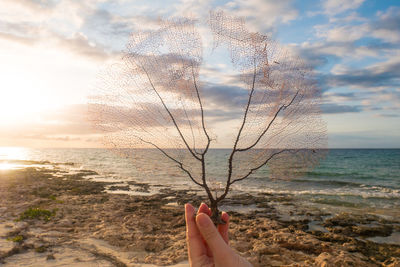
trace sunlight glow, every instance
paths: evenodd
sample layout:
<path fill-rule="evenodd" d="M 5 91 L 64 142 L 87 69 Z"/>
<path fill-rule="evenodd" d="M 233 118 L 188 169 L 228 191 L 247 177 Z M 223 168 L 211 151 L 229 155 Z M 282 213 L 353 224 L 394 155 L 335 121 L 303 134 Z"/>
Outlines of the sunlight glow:
<path fill-rule="evenodd" d="M 0 147 L 0 171 L 10 170 L 17 169 L 23 167 L 24 167 L 24 165 L 17 162 L 13 162 L 13 161 L 22 160 L 26 160 L 28 157 L 28 151 L 26 148 L 18 147 Z"/>
<path fill-rule="evenodd" d="M 98 65 L 87 59 L 77 56 L 72 55 L 59 47 L 27 46 L 18 45 L 0 40 L 0 50 L 8 51 L 5 53 L 0 53 L 0 68 L 2 87 L 0 95 L 0 126 L 33 124 L 45 120 L 42 115 L 49 110 L 52 110 L 71 103 L 86 103 L 86 97 L 85 92 L 91 89 L 92 80 L 98 70 Z"/>
<path fill-rule="evenodd" d="M 9 170 L 14 169 L 18 166 L 14 164 L 10 164 L 5 162 L 6 163 L 0 163 L 0 170 Z"/>
<path fill-rule="evenodd" d="M 28 156 L 28 152 L 27 148 L 17 147 L 0 147 L 0 160 L 4 162 L 1 163 L 2 164 L 5 166 L 8 164 L 9 165 L 11 164 L 7 163 L 7 160 L 26 160 Z"/>
<path fill-rule="evenodd" d="M 2 78 L 3 89 L 1 93 L 0 104 L 0 125 L 9 124 L 13 124 L 17 122 L 26 121 L 35 114 L 49 106 L 50 101 L 48 101 L 41 90 L 40 90 L 42 86 L 33 72 L 23 71 L 13 68 L 5 69 L 7 68 L 0 68 L 0 70 L 4 75 Z"/>

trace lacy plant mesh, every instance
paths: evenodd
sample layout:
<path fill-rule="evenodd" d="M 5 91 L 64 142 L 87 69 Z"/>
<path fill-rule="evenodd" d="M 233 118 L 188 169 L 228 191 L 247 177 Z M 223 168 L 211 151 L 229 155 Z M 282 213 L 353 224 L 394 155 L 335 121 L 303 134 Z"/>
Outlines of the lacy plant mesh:
<path fill-rule="evenodd" d="M 127 49 L 120 61 L 110 66 L 100 75 L 97 91 L 90 99 L 90 114 L 93 125 L 105 132 L 104 143 L 123 154 L 135 158 L 135 149 L 140 149 L 145 160 L 165 161 L 179 169 L 195 183 L 208 190 L 213 187 L 207 174 L 206 156 L 212 141 L 208 132 L 207 119 L 204 115 L 204 110 L 208 104 L 203 102 L 205 98 L 199 78 L 199 72 L 202 65 L 202 43 L 196 20 L 185 18 L 158 21 L 158 27 L 132 33 Z M 226 195 L 231 184 L 245 179 L 263 166 L 267 166 L 271 178 L 290 178 L 301 175 L 317 164 L 325 152 L 326 142 L 326 127 L 321 118 L 320 103 L 320 92 L 315 83 L 311 72 L 299 58 L 294 57 L 267 36 L 248 31 L 243 19 L 229 16 L 222 12 L 211 12 L 207 24 L 214 38 L 214 48 L 221 47 L 228 49 L 233 66 L 240 72 L 240 86 L 248 91 L 247 104 L 236 107 L 242 111 L 242 116 L 229 152 L 225 181 L 218 185 Z"/>
<path fill-rule="evenodd" d="M 214 47 L 224 45 L 229 49 L 232 63 L 241 73 L 242 87 L 247 88 L 249 92 L 248 103 L 243 107 L 244 115 L 230 158 L 231 170 L 229 179 L 231 183 L 244 179 L 266 164 L 269 169 L 270 178 L 292 178 L 300 175 L 316 165 L 325 153 L 326 141 L 326 126 L 320 115 L 320 94 L 309 69 L 303 63 L 300 59 L 292 56 L 275 42 L 264 35 L 250 32 L 246 29 L 244 20 L 239 18 L 227 16 L 222 12 L 211 12 L 209 23 L 214 37 Z"/>

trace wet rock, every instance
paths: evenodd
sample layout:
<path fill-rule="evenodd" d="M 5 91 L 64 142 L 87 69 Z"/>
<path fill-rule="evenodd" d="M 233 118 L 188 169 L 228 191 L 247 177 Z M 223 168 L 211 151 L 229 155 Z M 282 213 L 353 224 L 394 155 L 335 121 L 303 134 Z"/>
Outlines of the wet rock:
<path fill-rule="evenodd" d="M 111 186 L 108 188 L 108 190 L 113 191 L 119 190 L 124 191 L 129 191 L 130 189 L 129 185 L 123 186 L 113 186 L 115 185 Z"/>
<path fill-rule="evenodd" d="M 46 260 L 55 260 L 56 259 L 54 255 L 55 254 L 49 254 L 48 256 L 47 254 Z"/>
<path fill-rule="evenodd" d="M 388 221 L 375 215 L 367 214 L 356 214 L 342 213 L 326 220 L 323 224 L 330 232 L 354 237 L 359 236 L 363 237 L 384 236 L 389 236 L 393 231 L 393 226 L 390 221 Z"/>
<path fill-rule="evenodd" d="M 390 236 L 393 231 L 393 227 L 390 225 L 383 225 L 369 226 L 365 226 L 362 225 L 358 226 L 354 226 L 350 229 L 352 229 L 352 233 L 356 234 L 355 235 L 367 237 L 380 236 Z"/>

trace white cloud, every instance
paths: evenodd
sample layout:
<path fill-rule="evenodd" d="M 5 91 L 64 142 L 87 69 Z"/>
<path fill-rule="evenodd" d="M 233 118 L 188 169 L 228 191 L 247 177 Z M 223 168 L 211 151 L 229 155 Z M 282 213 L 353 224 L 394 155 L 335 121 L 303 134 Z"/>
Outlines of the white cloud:
<path fill-rule="evenodd" d="M 357 9 L 365 0 L 326 0 L 328 1 L 324 1 L 323 7 L 326 14 L 330 15 L 334 15 L 345 12 L 345 11 Z"/>
<path fill-rule="evenodd" d="M 212 0 L 180 0 L 179 3 L 175 4 L 174 7 L 176 9 L 175 14 L 177 16 L 192 16 L 203 19 L 207 17 L 210 9 L 211 9 Z"/>
<path fill-rule="evenodd" d="M 368 25 L 366 24 L 360 24 L 362 25 L 336 27 L 326 32 L 325 36 L 327 40 L 327 41 L 336 42 L 352 42 L 357 40 L 365 36 L 369 31 L 370 30 Z"/>
<path fill-rule="evenodd" d="M 348 15 L 343 17 L 330 17 L 329 20 L 330 23 L 343 23 L 360 22 L 366 22 L 367 20 L 366 18 L 362 17 L 356 12 L 352 12 Z"/>
<path fill-rule="evenodd" d="M 377 50 L 369 47 L 363 46 L 355 46 L 351 43 L 347 42 L 339 43 L 319 42 L 311 43 L 305 42 L 300 45 L 292 46 L 293 49 L 298 51 L 297 52 L 300 56 L 304 57 L 308 60 L 310 64 L 315 65 L 321 64 L 322 57 L 329 55 L 336 56 L 341 58 L 356 59 L 361 59 L 367 56 L 374 57 L 378 56 L 379 54 Z"/>
<path fill-rule="evenodd" d="M 256 31 L 264 32 L 269 31 L 279 23 L 288 23 L 298 17 L 298 12 L 293 6 L 293 0 L 282 0 L 278 1 L 270 0 L 236 0 L 226 3 L 225 8 L 237 15 L 246 18 L 246 22 L 251 30 Z"/>

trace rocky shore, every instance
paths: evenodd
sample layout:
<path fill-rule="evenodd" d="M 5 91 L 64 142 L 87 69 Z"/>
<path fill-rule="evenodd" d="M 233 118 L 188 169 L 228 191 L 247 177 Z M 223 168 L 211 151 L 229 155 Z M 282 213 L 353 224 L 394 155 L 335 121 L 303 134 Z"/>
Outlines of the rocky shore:
<path fill-rule="evenodd" d="M 187 266 L 183 204 L 189 202 L 196 206 L 205 200 L 195 192 L 187 190 L 173 190 L 165 188 L 153 195 L 110 194 L 104 191 L 129 190 L 129 187 L 107 182 L 90 181 L 87 177 L 96 173 L 89 170 L 81 170 L 75 173 L 69 173 L 53 164 L 53 168 L 31 167 L 15 170 L 0 170 L 0 266 L 59 266 L 63 264 L 69 266 Z M 229 213 L 231 217 L 230 235 L 231 245 L 256 266 L 400 266 L 400 245 L 373 242 L 367 238 L 389 236 L 400 231 L 400 222 L 370 214 L 352 214 L 348 213 L 328 214 L 315 209 L 297 206 L 290 196 L 265 194 L 253 195 L 241 194 L 227 199 L 223 205 L 230 208 Z M 287 216 L 281 216 L 272 203 L 287 206 L 289 211 Z M 146 184 L 130 181 L 139 192 L 147 192 L 150 186 Z M 244 207 L 253 206 L 245 213 L 240 212 Z"/>

